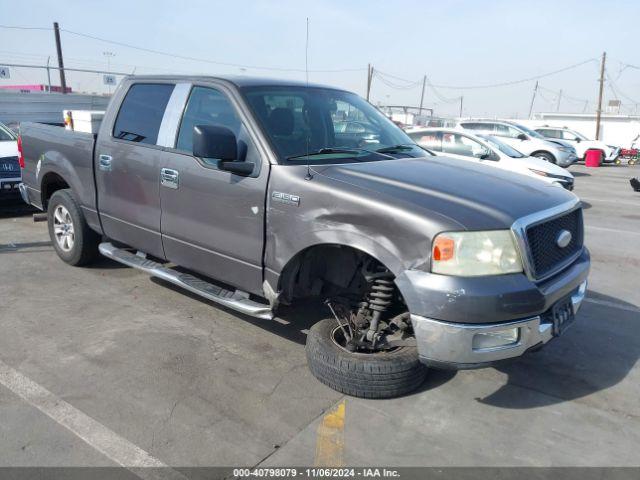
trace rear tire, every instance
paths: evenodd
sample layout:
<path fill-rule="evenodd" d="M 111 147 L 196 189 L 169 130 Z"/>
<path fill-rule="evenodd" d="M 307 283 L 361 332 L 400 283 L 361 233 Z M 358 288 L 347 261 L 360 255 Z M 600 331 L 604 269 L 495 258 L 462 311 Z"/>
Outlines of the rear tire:
<path fill-rule="evenodd" d="M 419 361 L 416 347 L 401 347 L 389 352 L 369 353 L 351 353 L 339 346 L 333 339 L 333 333 L 337 327 L 335 319 L 324 319 L 312 326 L 307 337 L 306 350 L 308 365 L 315 377 L 323 383 L 340 392 L 361 398 L 391 398 L 406 394 L 418 388 L 424 381 L 427 370 Z"/>
<path fill-rule="evenodd" d="M 79 266 L 86 265 L 94 261 L 98 256 L 98 246 L 100 242 L 100 236 L 89 227 L 82 211 L 73 196 L 70 189 L 63 189 L 54 192 L 48 203 L 48 224 L 49 234 L 54 248 L 59 257 L 65 262 L 73 266 Z"/>
<path fill-rule="evenodd" d="M 542 159 L 549 162 L 553 164 L 556 164 L 556 160 L 554 156 L 552 154 L 545 152 L 538 152 L 533 155 L 534 157 Z"/>

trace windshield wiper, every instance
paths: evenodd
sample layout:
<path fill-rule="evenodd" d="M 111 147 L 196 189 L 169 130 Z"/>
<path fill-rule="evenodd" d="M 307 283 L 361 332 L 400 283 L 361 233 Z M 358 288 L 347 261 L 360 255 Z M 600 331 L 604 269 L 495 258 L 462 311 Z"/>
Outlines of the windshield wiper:
<path fill-rule="evenodd" d="M 415 147 L 415 145 L 407 144 L 399 144 L 395 145 L 381 148 L 376 150 L 375 151 L 379 153 L 394 153 L 400 151 L 413 150 Z"/>
<path fill-rule="evenodd" d="M 328 154 L 357 154 L 364 151 L 369 151 L 364 149 L 352 149 L 330 148 L 322 148 L 312 152 L 302 154 L 298 154 L 287 157 L 286 156 L 286 160 L 290 160 L 294 159 L 314 156 Z"/>

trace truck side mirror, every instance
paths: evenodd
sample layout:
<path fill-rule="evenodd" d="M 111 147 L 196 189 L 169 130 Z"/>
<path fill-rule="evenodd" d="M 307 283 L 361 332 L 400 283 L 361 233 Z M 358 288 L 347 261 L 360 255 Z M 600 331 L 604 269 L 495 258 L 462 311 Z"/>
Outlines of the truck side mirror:
<path fill-rule="evenodd" d="M 193 155 L 197 157 L 216 159 L 224 161 L 232 161 L 238 158 L 237 141 L 234 133 L 228 128 L 220 126 L 208 125 L 195 125 L 193 133 Z"/>
<path fill-rule="evenodd" d="M 528 140 L 528 138 L 524 133 L 520 133 L 516 138 L 523 141 L 526 140 Z"/>

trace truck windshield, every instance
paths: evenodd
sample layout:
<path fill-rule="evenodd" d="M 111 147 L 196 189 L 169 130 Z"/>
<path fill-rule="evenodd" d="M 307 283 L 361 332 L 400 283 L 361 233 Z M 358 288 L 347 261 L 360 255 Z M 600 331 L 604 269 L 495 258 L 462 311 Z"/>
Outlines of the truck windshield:
<path fill-rule="evenodd" d="M 387 160 L 400 157 L 424 157 L 429 154 L 418 146 L 402 131 L 373 106 L 358 96 L 348 92 L 326 88 L 285 86 L 246 87 L 242 89 L 244 95 L 282 163 L 287 164 L 330 164 L 352 162 Z"/>

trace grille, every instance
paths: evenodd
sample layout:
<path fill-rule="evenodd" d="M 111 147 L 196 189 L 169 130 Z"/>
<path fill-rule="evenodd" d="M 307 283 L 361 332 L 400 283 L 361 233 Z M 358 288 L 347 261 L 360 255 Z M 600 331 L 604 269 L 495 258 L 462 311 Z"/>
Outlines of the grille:
<path fill-rule="evenodd" d="M 20 168 L 17 155 L 13 157 L 6 157 L 0 158 L 0 178 L 14 178 L 20 176 Z"/>
<path fill-rule="evenodd" d="M 579 208 L 568 213 L 550 220 L 530 226 L 526 231 L 527 240 L 533 262 L 534 276 L 540 278 L 548 275 L 560 268 L 583 248 L 583 226 L 582 209 Z M 571 240 L 567 246 L 562 248 L 557 245 L 557 236 L 563 229 L 570 232 L 572 236 Z"/>

